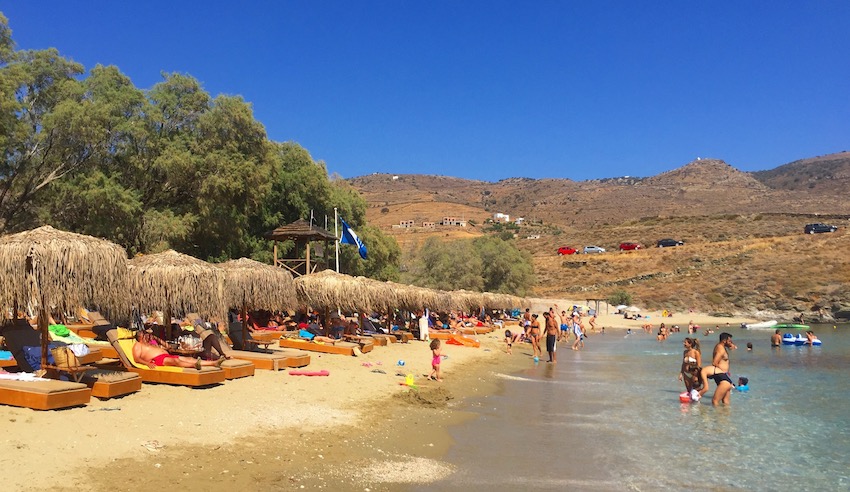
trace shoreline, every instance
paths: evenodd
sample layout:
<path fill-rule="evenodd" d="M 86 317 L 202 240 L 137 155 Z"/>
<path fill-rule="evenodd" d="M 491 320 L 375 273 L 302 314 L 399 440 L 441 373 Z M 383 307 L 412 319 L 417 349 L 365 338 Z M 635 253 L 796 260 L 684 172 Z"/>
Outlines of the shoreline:
<path fill-rule="evenodd" d="M 14 490 L 72 489 L 77 490 L 132 490 L 204 484 L 210 490 L 304 488 L 328 487 L 334 490 L 397 490 L 450 476 L 454 467 L 442 459 L 452 444 L 448 429 L 477 414 L 458 410 L 468 399 L 497 393 L 504 380 L 495 374 L 514 374 L 531 363 L 529 345 L 514 346 L 514 356 L 505 356 L 502 330 L 479 336 L 481 348 L 444 346 L 444 383 L 426 381 L 430 368 L 430 351 L 425 343 L 391 344 L 356 358 L 312 353 L 311 370 L 330 370 L 328 378 L 293 376 L 284 372 L 257 371 L 255 376 L 204 389 L 145 384 L 140 392 L 123 398 L 103 401 L 92 399 L 88 406 L 60 411 L 42 412 L 3 406 L 7 424 L 8 467 L 19 472 L 7 478 L 7 486 Z M 407 373 L 415 375 L 418 393 L 399 385 Z M 395 365 L 398 359 L 406 360 L 405 367 Z M 612 324 L 605 329 L 627 329 Z"/>

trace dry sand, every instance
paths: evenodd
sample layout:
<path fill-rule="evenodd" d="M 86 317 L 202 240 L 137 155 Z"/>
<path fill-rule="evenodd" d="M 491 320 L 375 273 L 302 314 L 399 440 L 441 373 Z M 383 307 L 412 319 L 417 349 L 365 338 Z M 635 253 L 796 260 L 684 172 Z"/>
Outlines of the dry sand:
<path fill-rule="evenodd" d="M 454 467 L 441 459 L 451 442 L 445 427 L 470 416 L 455 409 L 460 399 L 494 393 L 500 384 L 495 374 L 511 372 L 528 364 L 528 349 L 515 348 L 512 358 L 505 354 L 501 330 L 479 337 L 481 349 L 444 345 L 444 383 L 427 381 L 431 357 L 427 343 L 391 344 L 358 357 L 312 354 L 311 370 L 330 370 L 329 377 L 292 376 L 285 372 L 257 371 L 255 376 L 204 389 L 145 384 L 140 392 L 118 399 L 102 401 L 93 398 L 86 407 L 44 412 L 2 406 L 4 490 L 162 490 L 174 486 L 189 490 L 267 490 L 271 489 L 394 490 L 451 475 Z M 685 326 L 690 318 L 705 327 L 745 321 L 688 314 L 664 322 Z M 636 328 L 643 324 L 604 314 L 599 316 L 598 327 Z M 554 303 L 566 308 L 572 301 L 539 299 L 534 305 L 538 313 Z M 408 373 L 416 377 L 417 391 L 399 384 Z M 657 324 L 656 313 L 650 313 L 650 321 Z"/>

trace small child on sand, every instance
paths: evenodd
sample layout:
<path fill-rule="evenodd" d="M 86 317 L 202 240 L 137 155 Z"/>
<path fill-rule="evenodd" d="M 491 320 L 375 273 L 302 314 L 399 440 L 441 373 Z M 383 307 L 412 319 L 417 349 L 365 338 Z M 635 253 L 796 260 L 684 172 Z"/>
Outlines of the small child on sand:
<path fill-rule="evenodd" d="M 429 379 L 433 379 L 442 383 L 440 367 L 441 359 L 441 343 L 439 339 L 432 339 L 430 345 L 432 352 L 432 371 L 430 375 L 429 374 Z"/>
<path fill-rule="evenodd" d="M 506 347 L 507 347 L 506 352 L 508 355 L 512 355 L 512 349 L 513 335 L 511 331 L 506 329 L 505 333 L 505 337 Z"/>

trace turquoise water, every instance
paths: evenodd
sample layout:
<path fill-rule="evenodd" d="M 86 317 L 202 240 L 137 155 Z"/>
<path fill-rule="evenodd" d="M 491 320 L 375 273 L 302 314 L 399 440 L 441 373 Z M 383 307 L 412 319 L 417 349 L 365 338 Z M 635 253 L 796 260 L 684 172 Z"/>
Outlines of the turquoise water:
<path fill-rule="evenodd" d="M 506 490 L 529 489 L 576 490 L 850 490 L 850 330 L 846 326 L 834 331 L 831 326 L 813 326 L 824 343 L 822 347 L 768 346 L 772 331 L 728 329 L 739 348 L 731 353 L 731 370 L 734 381 L 740 376 L 750 377 L 748 393 L 733 392 L 731 407 L 712 407 L 710 399 L 716 384 L 698 404 L 681 404 L 677 397 L 685 388 L 677 379 L 685 334 L 674 334 L 663 344 L 646 334 L 624 335 L 612 333 L 590 337 L 584 351 L 560 350 L 558 365 L 529 362 L 529 369 L 514 375 L 500 375 L 506 381 L 500 394 L 466 402 L 463 408 L 478 413 L 480 417 L 450 431 L 456 442 L 446 458 L 459 469 L 450 479 L 427 486 L 428 490 L 455 490 L 459 488 Z M 709 358 L 718 336 L 700 337 L 705 358 Z M 755 344 L 752 353 L 745 349 L 747 341 Z"/>

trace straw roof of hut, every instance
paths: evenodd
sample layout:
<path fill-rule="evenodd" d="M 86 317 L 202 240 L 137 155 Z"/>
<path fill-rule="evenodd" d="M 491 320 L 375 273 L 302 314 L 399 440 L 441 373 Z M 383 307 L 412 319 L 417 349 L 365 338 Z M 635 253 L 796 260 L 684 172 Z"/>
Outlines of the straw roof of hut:
<path fill-rule="evenodd" d="M 223 292 L 223 286 L 225 274 L 223 269 L 199 259 L 171 250 L 156 254 L 140 255 L 127 262 L 130 280 L 129 285 L 134 305 L 142 312 L 152 312 L 156 310 L 169 310 L 173 316 L 182 317 L 191 311 L 206 316 L 217 316 L 223 319 L 226 313 Z"/>
<path fill-rule="evenodd" d="M 284 241 L 289 240 L 303 241 L 307 240 L 312 241 L 316 240 L 333 241 L 337 241 L 337 236 L 321 227 L 311 224 L 307 220 L 299 219 L 290 224 L 281 226 L 263 235 L 268 240 Z"/>
<path fill-rule="evenodd" d="M 385 293 L 375 285 L 375 281 L 361 277 L 354 277 L 329 270 L 325 270 L 314 274 L 301 276 L 295 279 L 296 291 L 300 302 L 310 306 L 331 309 L 339 308 L 345 311 L 368 311 L 383 305 Z"/>
<path fill-rule="evenodd" d="M 283 268 L 276 267 L 246 258 L 235 259 L 216 265 L 225 270 L 224 297 L 226 305 L 230 307 L 241 307 L 244 303 L 250 308 L 275 310 L 294 309 L 298 303 L 293 276 Z"/>
<path fill-rule="evenodd" d="M 126 285 L 127 281 L 126 252 L 121 246 L 95 237 L 57 230 L 50 226 L 44 226 L 32 230 L 0 237 L 0 303 L 6 310 L 16 304 L 23 306 L 30 302 L 37 304 L 42 295 L 48 304 L 64 311 L 74 312 L 81 306 L 96 307 L 107 316 L 119 315 L 124 317 L 128 312 Z"/>

